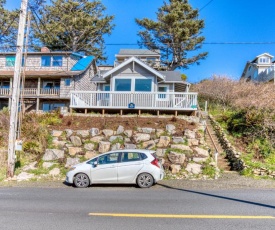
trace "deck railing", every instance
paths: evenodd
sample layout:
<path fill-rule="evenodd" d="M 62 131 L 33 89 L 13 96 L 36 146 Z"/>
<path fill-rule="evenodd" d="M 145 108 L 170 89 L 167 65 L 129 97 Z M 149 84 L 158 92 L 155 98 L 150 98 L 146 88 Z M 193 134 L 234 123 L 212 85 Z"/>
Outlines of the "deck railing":
<path fill-rule="evenodd" d="M 178 93 L 176 92 L 172 93 L 152 92 L 154 93 L 138 92 L 113 92 L 91 91 L 73 91 L 71 93 L 70 108 L 93 108 L 120 109 L 133 108 L 137 109 L 160 110 L 197 110 L 197 93 Z"/>
<path fill-rule="evenodd" d="M 36 96 L 43 95 L 41 96 L 47 95 L 52 96 L 56 96 L 60 95 L 60 89 L 40 89 L 40 92 L 38 89 L 34 88 L 25 88 L 22 93 L 23 93 L 24 96 Z M 6 96 L 11 95 L 11 93 L 12 89 L 1 89 L 0 87 L 0 96 Z"/>

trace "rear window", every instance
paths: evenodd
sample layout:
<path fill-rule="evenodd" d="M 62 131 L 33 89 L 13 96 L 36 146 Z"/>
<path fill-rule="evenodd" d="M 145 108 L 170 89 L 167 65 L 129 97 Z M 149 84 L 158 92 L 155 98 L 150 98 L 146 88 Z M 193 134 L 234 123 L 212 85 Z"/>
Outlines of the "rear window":
<path fill-rule="evenodd" d="M 146 154 L 142 153 L 140 153 L 141 159 L 143 160 L 147 158 L 148 158 Z"/>

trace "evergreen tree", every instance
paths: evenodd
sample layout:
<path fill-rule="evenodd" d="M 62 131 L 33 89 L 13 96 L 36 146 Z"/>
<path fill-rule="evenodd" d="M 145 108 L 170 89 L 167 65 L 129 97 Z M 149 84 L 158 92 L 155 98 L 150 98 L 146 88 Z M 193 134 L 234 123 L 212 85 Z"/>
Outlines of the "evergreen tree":
<path fill-rule="evenodd" d="M 88 1 L 90 0 L 51 0 L 51 5 L 45 5 L 40 9 L 38 11 L 32 10 L 34 14 L 33 26 L 34 32 L 34 36 L 40 40 L 42 44 L 48 47 L 52 50 L 68 50 L 76 52 L 83 51 L 88 55 L 93 55 L 99 59 L 105 59 L 103 55 L 104 41 L 103 35 L 110 34 L 114 26 L 112 23 L 114 16 L 105 16 L 104 14 L 105 8 L 99 0 Z M 41 17 L 37 16 L 41 14 Z"/>
<path fill-rule="evenodd" d="M 187 0 L 169 0 L 169 2 L 164 2 L 164 5 L 159 8 L 157 14 L 157 22 L 147 18 L 141 19 L 136 19 L 136 23 L 145 30 L 137 32 L 141 39 L 140 45 L 145 47 L 152 51 L 158 49 L 161 51 L 162 58 L 161 59 L 163 64 L 167 70 L 174 70 L 178 68 L 186 69 L 191 64 L 195 63 L 199 64 L 199 61 L 207 56 L 207 52 L 198 53 L 197 50 L 201 48 L 202 44 L 205 39 L 202 35 L 200 37 L 201 31 L 204 27 L 204 21 L 198 19 L 198 10 L 191 7 Z M 191 56 L 192 51 L 196 51 Z"/>

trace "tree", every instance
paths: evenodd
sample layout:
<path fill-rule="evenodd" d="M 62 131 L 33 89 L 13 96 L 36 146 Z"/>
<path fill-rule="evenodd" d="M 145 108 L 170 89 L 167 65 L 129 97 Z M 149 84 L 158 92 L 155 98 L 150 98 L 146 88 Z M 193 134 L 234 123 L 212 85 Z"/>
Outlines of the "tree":
<path fill-rule="evenodd" d="M 42 44 L 48 47 L 52 50 L 69 50 L 74 52 L 81 51 L 85 51 L 85 54 L 89 55 L 93 55 L 99 59 L 106 59 L 103 57 L 104 39 L 105 34 L 110 34 L 114 26 L 112 23 L 114 16 L 105 16 L 104 14 L 105 8 L 100 0 L 95 0 L 91 2 L 88 0 L 51 0 L 51 5 L 45 5 L 40 9 L 38 11 L 32 10 L 34 14 L 34 36 L 40 40 Z M 40 14 L 41 18 L 37 16 Z"/>
<path fill-rule="evenodd" d="M 150 50 L 160 50 L 162 56 L 161 59 L 162 63 L 166 68 L 168 70 L 183 69 L 187 69 L 189 65 L 195 63 L 199 64 L 199 61 L 207 56 L 207 52 L 198 53 L 196 51 L 202 47 L 202 44 L 205 39 L 202 35 L 200 37 L 201 31 L 204 27 L 204 21 L 198 19 L 198 10 L 191 7 L 187 0 L 169 0 L 170 3 L 164 2 L 164 5 L 159 8 L 157 14 L 157 22 L 147 18 L 141 19 L 136 19 L 136 23 L 145 30 L 137 32 L 141 39 L 140 45 L 144 46 Z M 194 55 L 188 55 L 191 51 L 195 51 Z"/>
<path fill-rule="evenodd" d="M 4 8 L 5 3 L 6 5 L 6 0 L 0 0 L 0 38 L 1 50 L 8 51 L 15 49 L 16 43 L 17 30 L 19 17 L 19 10 L 9 11 Z"/>

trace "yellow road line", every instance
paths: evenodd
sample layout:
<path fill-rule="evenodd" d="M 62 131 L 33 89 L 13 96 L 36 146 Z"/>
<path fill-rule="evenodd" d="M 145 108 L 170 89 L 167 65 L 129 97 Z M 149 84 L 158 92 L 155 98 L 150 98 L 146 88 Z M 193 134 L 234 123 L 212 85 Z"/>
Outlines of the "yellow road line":
<path fill-rule="evenodd" d="M 251 216 L 231 215 L 184 215 L 178 214 L 180 215 L 172 214 L 136 214 L 118 213 L 89 213 L 89 216 L 98 216 L 117 217 L 123 217 L 142 218 L 181 218 L 200 219 L 275 219 L 275 217 L 271 216 Z"/>

